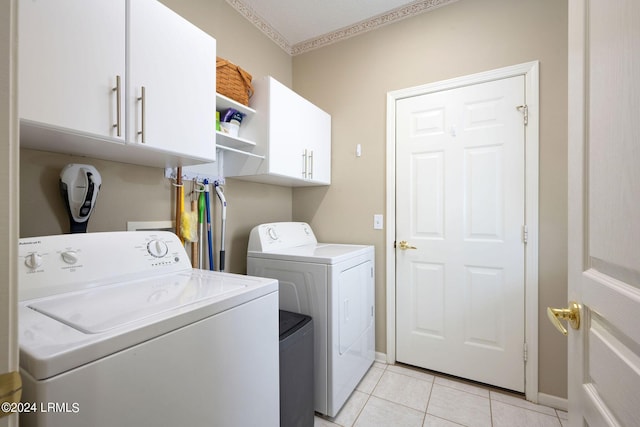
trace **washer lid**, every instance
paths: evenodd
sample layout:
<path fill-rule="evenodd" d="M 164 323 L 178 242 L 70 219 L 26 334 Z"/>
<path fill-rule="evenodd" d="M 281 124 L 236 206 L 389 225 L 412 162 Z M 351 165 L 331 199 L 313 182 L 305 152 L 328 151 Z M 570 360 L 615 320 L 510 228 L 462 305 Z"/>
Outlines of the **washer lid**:
<path fill-rule="evenodd" d="M 248 251 L 248 257 L 285 260 L 301 262 L 306 262 L 328 264 L 336 264 L 356 256 L 364 254 L 368 252 L 373 252 L 373 246 L 364 245 L 336 244 L 319 243 L 317 244 L 300 246 L 278 250 L 273 252 L 268 252 Z"/>
<path fill-rule="evenodd" d="M 211 271 L 193 270 L 169 275 L 117 282 L 79 291 L 20 302 L 19 314 L 20 367 L 37 380 L 46 379 L 153 339 L 229 310 L 278 290 L 278 280 Z"/>
<path fill-rule="evenodd" d="M 204 284 L 201 276 L 190 271 L 151 280 L 147 279 L 101 287 L 79 292 L 64 294 L 28 304 L 29 308 L 85 333 L 94 334 L 103 332 L 165 312 L 172 311 L 189 304 L 245 288 L 247 284 L 242 284 L 237 281 L 224 280 L 220 277 L 210 278 Z"/>

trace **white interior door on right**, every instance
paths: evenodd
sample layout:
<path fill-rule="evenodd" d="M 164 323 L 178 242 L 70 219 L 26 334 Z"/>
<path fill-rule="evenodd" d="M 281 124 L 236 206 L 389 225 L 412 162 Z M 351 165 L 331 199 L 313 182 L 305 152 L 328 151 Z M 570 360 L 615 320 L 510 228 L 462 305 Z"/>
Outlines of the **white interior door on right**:
<path fill-rule="evenodd" d="M 487 82 L 429 93 L 398 100 L 396 106 L 396 355 L 397 361 L 522 392 L 524 391 L 525 365 L 523 354 L 525 327 L 525 243 L 522 238 L 525 221 L 525 137 L 523 112 L 517 107 L 525 105 L 525 77 L 520 75 Z M 409 241 L 404 247 L 398 242 Z"/>
<path fill-rule="evenodd" d="M 640 3 L 636 0 L 569 0 L 569 163 L 568 298 L 580 307 L 573 315 L 580 314 L 579 321 L 568 327 L 568 360 L 569 424 L 573 427 L 640 426 L 640 168 L 640 82 Z M 557 313 L 570 318 L 571 311 Z"/>

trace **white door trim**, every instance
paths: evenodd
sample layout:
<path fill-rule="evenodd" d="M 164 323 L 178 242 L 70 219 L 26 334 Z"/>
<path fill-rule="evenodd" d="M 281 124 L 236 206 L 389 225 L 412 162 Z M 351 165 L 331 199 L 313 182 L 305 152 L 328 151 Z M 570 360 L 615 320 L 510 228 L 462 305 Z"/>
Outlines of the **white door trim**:
<path fill-rule="evenodd" d="M 19 146 L 18 87 L 17 39 L 18 25 L 18 0 L 11 0 L 0 4 L 0 29 L 0 55 L 2 59 L 0 65 L 0 157 L 1 176 L 0 197 L 5 201 L 0 208 L 0 238 L 2 242 L 0 249 L 0 350 L 0 374 L 19 371 L 18 317 L 17 312 L 18 299 L 17 295 L 19 219 Z M 16 413 L 0 419 L 0 427 L 18 427 L 18 415 Z"/>
<path fill-rule="evenodd" d="M 526 246 L 525 283 L 525 338 L 527 345 L 527 362 L 525 368 L 525 392 L 527 400 L 538 402 L 538 218 L 539 137 L 539 61 L 534 61 L 517 65 L 390 92 L 387 95 L 387 146 L 386 201 L 387 228 L 386 235 L 387 333 L 387 363 L 396 363 L 396 271 L 394 242 L 396 235 L 396 126 L 396 101 L 400 99 L 521 75 L 525 76 L 525 97 L 528 108 L 528 124 L 525 128 L 526 135 L 525 190 L 525 220 L 528 227 L 528 242 Z"/>

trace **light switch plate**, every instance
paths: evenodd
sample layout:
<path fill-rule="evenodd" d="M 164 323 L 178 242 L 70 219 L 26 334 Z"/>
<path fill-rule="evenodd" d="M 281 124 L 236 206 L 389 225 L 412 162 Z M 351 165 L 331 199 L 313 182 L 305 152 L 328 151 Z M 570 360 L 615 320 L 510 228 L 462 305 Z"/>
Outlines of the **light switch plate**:
<path fill-rule="evenodd" d="M 383 215 L 381 214 L 375 214 L 374 217 L 374 224 L 373 228 L 378 230 L 382 230 L 383 228 Z"/>

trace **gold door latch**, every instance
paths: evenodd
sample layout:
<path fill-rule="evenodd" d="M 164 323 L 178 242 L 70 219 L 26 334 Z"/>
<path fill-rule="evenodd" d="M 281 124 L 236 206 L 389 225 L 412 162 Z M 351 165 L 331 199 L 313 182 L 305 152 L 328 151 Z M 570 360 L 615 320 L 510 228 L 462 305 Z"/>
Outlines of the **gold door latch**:
<path fill-rule="evenodd" d="M 570 302 L 568 308 L 559 309 L 548 307 L 547 310 L 548 317 L 552 324 L 565 336 L 569 335 L 567 329 L 562 325 L 561 320 L 566 320 L 573 329 L 579 329 L 580 325 L 580 310 L 581 308 L 579 304 L 575 302 Z"/>
<path fill-rule="evenodd" d="M 0 375 L 0 418 L 10 415 L 13 412 L 4 410 L 6 403 L 13 404 L 19 403 L 21 398 L 22 386 L 21 376 L 20 376 L 19 372 L 14 371 Z"/>
<path fill-rule="evenodd" d="M 414 246 L 410 246 L 408 242 L 403 240 L 403 241 L 398 242 L 396 247 L 402 250 L 413 249 L 418 249 Z"/>

